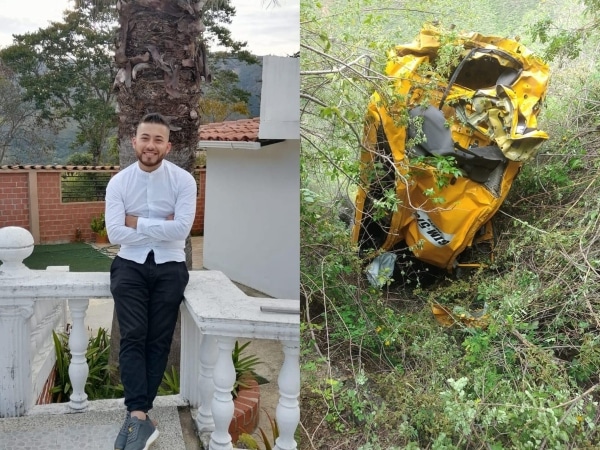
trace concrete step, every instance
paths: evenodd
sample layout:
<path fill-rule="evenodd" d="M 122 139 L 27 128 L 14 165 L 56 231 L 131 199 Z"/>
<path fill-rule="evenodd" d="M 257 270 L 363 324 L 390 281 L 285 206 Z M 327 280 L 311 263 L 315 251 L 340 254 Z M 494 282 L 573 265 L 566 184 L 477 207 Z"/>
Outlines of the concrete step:
<path fill-rule="evenodd" d="M 28 416 L 16 418 L 8 418 L 0 420 L 0 450 L 39 450 L 114 450 L 113 444 L 122 424 L 125 414 L 125 410 L 122 400 L 115 400 L 91 402 L 89 410 L 85 412 L 64 414 L 65 406 L 58 405 L 38 406 Z M 150 413 L 151 418 L 158 422 L 159 437 L 151 447 L 152 450 L 195 450 L 201 447 L 193 431 L 182 431 L 182 420 L 187 428 L 192 423 L 189 409 L 180 402 L 178 396 L 171 397 L 159 397 L 156 406 Z M 184 439 L 185 434 L 188 444 Z M 190 433 L 192 438 L 190 443 Z"/>

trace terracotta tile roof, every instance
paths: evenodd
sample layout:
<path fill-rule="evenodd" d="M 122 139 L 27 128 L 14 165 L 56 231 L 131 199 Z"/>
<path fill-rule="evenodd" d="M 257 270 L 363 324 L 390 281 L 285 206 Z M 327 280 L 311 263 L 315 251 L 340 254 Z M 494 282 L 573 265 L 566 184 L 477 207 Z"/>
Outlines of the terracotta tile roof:
<path fill-rule="evenodd" d="M 201 125 L 199 129 L 199 139 L 202 141 L 241 141 L 258 142 L 258 135 L 260 118 L 254 118 L 252 119 L 243 119 L 232 121 L 228 121 Z"/>

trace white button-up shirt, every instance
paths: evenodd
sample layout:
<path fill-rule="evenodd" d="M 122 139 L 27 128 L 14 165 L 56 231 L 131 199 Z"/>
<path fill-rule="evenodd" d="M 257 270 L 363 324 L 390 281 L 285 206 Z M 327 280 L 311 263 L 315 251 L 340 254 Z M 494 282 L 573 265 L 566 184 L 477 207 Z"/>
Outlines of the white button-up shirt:
<path fill-rule="evenodd" d="M 141 170 L 137 162 L 120 171 L 109 182 L 106 191 L 106 206 L 105 219 L 108 236 L 111 244 L 120 244 L 119 257 L 143 264 L 150 250 L 154 250 L 155 262 L 159 264 L 170 261 L 185 262 L 185 240 L 189 234 L 195 217 L 197 188 L 193 175 L 164 159 L 158 169 L 151 172 Z M 125 226 L 125 215 L 138 216 L 137 229 Z M 166 220 L 169 215 L 174 215 L 174 220 Z"/>

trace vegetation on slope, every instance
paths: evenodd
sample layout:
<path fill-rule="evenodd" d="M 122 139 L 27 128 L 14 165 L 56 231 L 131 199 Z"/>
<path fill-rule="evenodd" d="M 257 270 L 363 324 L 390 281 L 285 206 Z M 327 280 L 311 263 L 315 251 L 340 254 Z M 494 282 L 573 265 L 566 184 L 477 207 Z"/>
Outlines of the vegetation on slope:
<path fill-rule="evenodd" d="M 494 18 L 512 16 L 508 9 L 490 14 L 490 1 L 471 1 L 468 7 L 444 16 L 445 1 L 412 2 L 409 11 L 392 2 L 324 2 L 302 8 L 303 77 L 302 242 L 301 268 L 303 305 L 302 405 L 302 448 L 359 449 L 555 449 L 600 447 L 600 332 L 600 246 L 598 128 L 600 85 L 597 55 L 598 32 L 581 32 L 595 22 L 599 4 L 556 1 L 517 3 L 523 8 L 520 28 Z M 358 171 L 357 161 L 364 107 L 381 74 L 383 49 L 391 43 L 410 42 L 422 20 L 442 19 L 460 29 L 500 34 L 522 30 L 522 39 L 552 59 L 552 84 L 540 127 L 552 136 L 534 163 L 525 166 L 495 220 L 497 241 L 494 264 L 486 269 L 436 278 L 433 282 L 393 283 L 378 291 L 367 283 L 362 264 L 350 242 L 348 226 L 339 219 L 344 197 L 354 195 Z M 433 302 L 465 308 L 486 307 L 488 327 L 472 328 L 459 324 L 447 329 L 436 322 L 429 307 Z"/>

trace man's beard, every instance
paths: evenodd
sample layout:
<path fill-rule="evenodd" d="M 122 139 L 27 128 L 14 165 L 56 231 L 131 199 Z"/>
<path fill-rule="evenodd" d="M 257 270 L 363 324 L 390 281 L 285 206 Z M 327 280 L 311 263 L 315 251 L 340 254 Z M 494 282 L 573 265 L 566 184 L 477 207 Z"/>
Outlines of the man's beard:
<path fill-rule="evenodd" d="M 143 152 L 139 154 L 136 154 L 138 161 L 143 165 L 147 167 L 155 167 L 159 165 L 163 160 L 165 156 L 157 155 L 155 160 L 153 159 L 154 155 L 152 155 L 150 160 L 144 160 L 147 158 L 144 158 L 144 154 Z"/>

